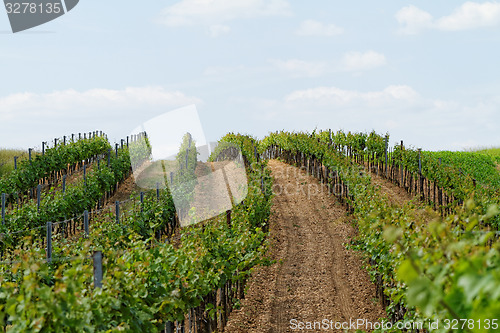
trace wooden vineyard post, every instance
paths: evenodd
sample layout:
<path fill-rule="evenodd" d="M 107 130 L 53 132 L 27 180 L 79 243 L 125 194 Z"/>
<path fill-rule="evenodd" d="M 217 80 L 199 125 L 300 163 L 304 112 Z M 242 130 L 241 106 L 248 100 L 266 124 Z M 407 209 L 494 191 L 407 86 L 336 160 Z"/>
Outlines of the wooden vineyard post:
<path fill-rule="evenodd" d="M 45 154 L 45 142 L 42 142 L 42 156 L 46 155 Z"/>
<path fill-rule="evenodd" d="M 218 289 L 219 299 L 219 310 L 217 311 L 218 313 L 218 321 L 217 328 L 221 328 L 221 330 L 222 330 L 224 318 L 223 320 L 223 314 L 225 306 L 224 299 L 225 301 L 224 289 L 225 288 L 221 287 Z"/>
<path fill-rule="evenodd" d="M 62 189 L 63 195 L 65 194 L 66 186 L 66 177 L 68 176 L 64 175 L 63 176 L 63 180 Z"/>
<path fill-rule="evenodd" d="M 85 236 L 88 237 L 89 237 L 89 215 L 87 210 L 85 210 L 84 213 L 84 228 Z"/>
<path fill-rule="evenodd" d="M 321 160 L 317 159 L 316 160 L 316 178 L 317 178 L 320 183 L 321 181 L 322 164 Z"/>
<path fill-rule="evenodd" d="M 403 148 L 404 150 L 403 140 L 401 140 L 401 156 L 400 167 L 401 179 L 400 186 L 403 187 L 404 187 L 404 175 L 403 158 Z"/>
<path fill-rule="evenodd" d="M 116 223 L 119 224 L 120 224 L 120 203 L 119 201 L 115 201 L 115 207 Z"/>
<path fill-rule="evenodd" d="M 264 184 L 263 173 L 264 175 L 264 165 L 261 165 L 261 191 L 263 195 L 265 193 Z"/>
<path fill-rule="evenodd" d="M 14 169 L 17 170 L 17 162 L 18 156 L 14 156 Z"/>
<path fill-rule="evenodd" d="M 84 164 L 83 167 L 83 172 L 84 186 L 85 192 L 87 188 L 86 170 L 86 164 Z"/>
<path fill-rule="evenodd" d="M 227 225 L 230 229 L 231 227 L 231 210 L 227 210 L 226 213 L 226 219 Z"/>
<path fill-rule="evenodd" d="M 140 194 L 141 210 L 141 212 L 143 212 L 143 208 L 145 207 L 143 207 L 144 201 L 144 192 L 141 191 Z"/>
<path fill-rule="evenodd" d="M 32 163 L 32 156 L 31 151 L 32 153 L 32 148 L 29 148 L 28 150 L 29 156 L 29 160 L 30 166 Z"/>
<path fill-rule="evenodd" d="M 102 263 L 102 253 L 101 251 L 97 251 L 93 253 L 93 262 L 94 288 L 102 288 L 102 280 L 103 276 Z"/>
<path fill-rule="evenodd" d="M 435 180 L 431 183 L 433 183 L 433 206 L 436 211 L 437 206 L 436 205 L 436 180 Z"/>
<path fill-rule="evenodd" d="M 117 143 L 115 143 L 115 157 L 118 158 L 118 150 L 119 144 Z"/>
<path fill-rule="evenodd" d="M 166 322 L 165 327 L 165 332 L 168 333 L 175 333 L 174 323 L 169 321 L 170 322 Z"/>
<path fill-rule="evenodd" d="M 1 211 L 2 225 L 5 225 L 5 212 L 6 198 L 6 194 L 4 193 L 2 193 L 1 198 Z"/>
<path fill-rule="evenodd" d="M 386 179 L 388 176 L 388 137 L 386 134 L 385 139 L 385 166 L 384 171 Z"/>
<path fill-rule="evenodd" d="M 158 181 L 156 184 L 156 191 L 157 201 L 161 200 L 160 199 L 159 183 Z"/>
<path fill-rule="evenodd" d="M 427 190 L 427 201 L 430 205 L 431 201 L 431 192 L 430 188 L 431 188 L 430 184 L 430 180 L 426 178 Z"/>
<path fill-rule="evenodd" d="M 52 261 L 52 222 L 47 222 L 46 228 L 47 228 L 46 234 L 47 240 L 47 250 L 46 248 L 47 254 L 47 262 L 51 263 L 50 262 Z"/>
<path fill-rule="evenodd" d="M 38 185 L 37 188 L 37 212 L 41 211 L 40 210 L 41 196 L 41 185 Z"/>
<path fill-rule="evenodd" d="M 420 193 L 421 199 L 422 200 L 424 200 L 425 195 L 423 187 L 423 181 L 422 170 L 421 151 L 423 149 L 419 148 L 418 149 L 418 160 L 419 178 L 419 185 L 418 185 Z"/>
<path fill-rule="evenodd" d="M 443 198 L 442 187 L 440 188 L 438 183 L 438 204 L 440 209 L 442 213 L 443 214 L 444 214 L 442 209 L 443 203 Z M 438 158 L 439 166 L 440 168 L 442 162 L 441 158 Z"/>

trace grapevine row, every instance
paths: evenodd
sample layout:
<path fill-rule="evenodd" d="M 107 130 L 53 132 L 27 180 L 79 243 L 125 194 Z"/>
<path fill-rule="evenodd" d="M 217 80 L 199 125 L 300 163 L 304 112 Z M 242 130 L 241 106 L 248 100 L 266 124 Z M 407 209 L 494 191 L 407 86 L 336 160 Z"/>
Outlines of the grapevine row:
<path fill-rule="evenodd" d="M 313 133 L 309 135 L 353 161 L 386 178 L 405 189 L 410 193 L 419 197 L 444 215 L 452 213 L 457 206 L 461 206 L 472 195 L 477 205 L 477 210 L 485 214 L 490 205 L 500 203 L 500 175 L 491 156 L 478 154 L 470 152 L 429 152 L 404 146 L 402 142 L 390 149 L 389 144 L 389 135 L 382 136 L 375 133 L 351 133 L 325 131 L 317 133 Z M 488 223 L 497 229 L 500 227 L 500 218 L 495 218 Z"/>
<path fill-rule="evenodd" d="M 80 257 L 67 264 L 40 264 L 46 253 L 36 247 L 26 250 L 15 250 L 22 259 L 12 267 L 0 266 L 2 282 L 0 286 L 0 322 L 7 332 L 18 332 L 32 329 L 63 332 L 69 331 L 96 332 L 116 331 L 155 332 L 177 328 L 201 333 L 222 329 L 236 297 L 243 295 L 243 284 L 248 276 L 250 268 L 263 261 L 265 233 L 262 229 L 269 215 L 271 181 L 268 172 L 262 173 L 263 168 L 256 161 L 253 154 L 246 157 L 249 162 L 249 189 L 247 199 L 232 210 L 230 220 L 224 215 L 201 226 L 195 226 L 181 230 L 181 237 L 169 243 L 159 242 L 153 238 L 146 240 L 132 231 L 122 234 L 123 227 L 110 220 L 95 223 L 89 238 L 81 240 L 75 245 L 60 248 L 60 255 Z M 95 250 L 100 250 L 104 253 L 102 288 L 92 288 L 92 268 L 86 257 Z M 253 141 L 244 137 L 236 136 L 239 141 Z M 231 141 L 230 135 L 223 140 Z"/>
<path fill-rule="evenodd" d="M 28 195 L 33 197 L 33 188 L 39 184 L 54 183 L 64 175 L 74 172 L 83 161 L 88 161 L 97 158 L 97 156 L 105 154 L 111 148 L 105 136 L 94 134 L 94 136 L 84 139 L 59 144 L 52 148 L 44 149 L 43 154 L 37 154 L 31 159 L 21 161 L 15 170 L 5 177 L 0 180 L 0 193 L 5 193 L 10 197 L 10 201 L 18 200 L 24 194 L 29 191 Z"/>
<path fill-rule="evenodd" d="M 343 198 L 354 215 L 360 233 L 353 246 L 362 251 L 369 263 L 369 272 L 378 289 L 391 321 L 421 321 L 468 318 L 474 321 L 488 319 L 499 318 L 500 293 L 494 292 L 500 290 L 500 277 L 498 273 L 500 266 L 500 247 L 493 233 L 480 228 L 481 223 L 487 223 L 499 215 L 496 205 L 491 205 L 485 214 L 477 211 L 473 199 L 467 200 L 465 205 L 457 209 L 455 214 L 427 221 L 429 214 L 423 214 L 410 203 L 402 207 L 395 206 L 371 184 L 370 179 L 359 166 L 327 144 L 322 144 L 312 135 L 301 133 L 282 133 L 269 134 L 263 141 L 261 149 L 265 156 L 282 158 L 286 162 L 306 167 L 310 172 L 329 185 L 332 192 Z M 494 331 L 494 327 L 482 331 Z"/>

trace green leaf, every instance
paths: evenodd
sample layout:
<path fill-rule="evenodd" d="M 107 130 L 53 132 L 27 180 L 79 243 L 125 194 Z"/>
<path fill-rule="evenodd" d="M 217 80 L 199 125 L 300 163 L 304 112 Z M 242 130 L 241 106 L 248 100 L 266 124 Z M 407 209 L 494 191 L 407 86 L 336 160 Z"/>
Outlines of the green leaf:
<path fill-rule="evenodd" d="M 383 233 L 383 236 L 386 241 L 392 243 L 394 242 L 398 239 L 402 237 L 403 233 L 403 229 L 393 226 L 390 226 L 386 227 Z"/>
<path fill-rule="evenodd" d="M 399 266 L 397 270 L 397 275 L 398 279 L 408 284 L 410 283 L 419 277 L 418 273 L 413 266 L 412 263 L 410 259 L 405 259 Z"/>

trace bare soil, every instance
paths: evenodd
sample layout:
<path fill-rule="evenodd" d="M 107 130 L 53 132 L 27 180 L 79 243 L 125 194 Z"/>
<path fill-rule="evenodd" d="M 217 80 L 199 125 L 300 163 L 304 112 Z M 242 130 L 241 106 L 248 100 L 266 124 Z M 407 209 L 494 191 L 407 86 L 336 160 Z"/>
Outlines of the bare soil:
<path fill-rule="evenodd" d="M 371 180 L 373 184 L 377 187 L 379 187 L 383 195 L 387 197 L 390 203 L 402 206 L 409 201 L 415 198 L 408 193 L 405 189 L 398 186 L 385 179 L 378 175 L 374 173 L 370 173 Z"/>
<path fill-rule="evenodd" d="M 368 274 L 363 268 L 363 263 L 357 253 L 346 249 L 344 245 L 355 235 L 355 230 L 350 224 L 344 208 L 328 191 L 326 186 L 319 184 L 317 180 L 296 168 L 272 159 L 268 164 L 275 180 L 273 191 L 276 195 L 273 200 L 272 214 L 270 218 L 270 243 L 269 256 L 276 262 L 269 266 L 255 268 L 248 283 L 245 299 L 241 301 L 241 308 L 231 313 L 225 332 L 295 332 L 300 321 L 306 326 L 308 322 L 313 328 L 316 321 L 316 328 L 312 331 L 320 331 L 320 324 L 327 321 L 329 325 L 359 319 L 363 319 L 372 323 L 385 316 L 382 306 L 376 298 L 375 287 L 369 280 Z M 328 328 L 329 332 L 344 332 Z"/>

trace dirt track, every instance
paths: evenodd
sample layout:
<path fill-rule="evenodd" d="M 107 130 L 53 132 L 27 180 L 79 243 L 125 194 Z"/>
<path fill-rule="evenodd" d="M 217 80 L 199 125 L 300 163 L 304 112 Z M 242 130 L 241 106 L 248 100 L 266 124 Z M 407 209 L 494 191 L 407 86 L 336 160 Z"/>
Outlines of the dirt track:
<path fill-rule="evenodd" d="M 268 267 L 256 267 L 248 284 L 246 299 L 241 301 L 242 307 L 238 310 L 234 310 L 230 317 L 225 332 L 296 332 L 300 321 L 304 324 L 327 321 L 330 325 L 360 318 L 373 322 L 384 316 L 384 311 L 375 298 L 375 288 L 369 281 L 367 273 L 363 270 L 361 261 L 355 252 L 346 250 L 344 245 L 355 232 L 349 224 L 344 209 L 328 192 L 327 188 L 321 185 L 313 178 L 298 169 L 277 161 L 271 160 L 269 166 L 275 178 L 275 182 L 273 190 L 276 194 L 270 221 L 270 256 L 277 262 Z M 329 332 L 342 332 L 344 331 L 327 328 Z"/>

